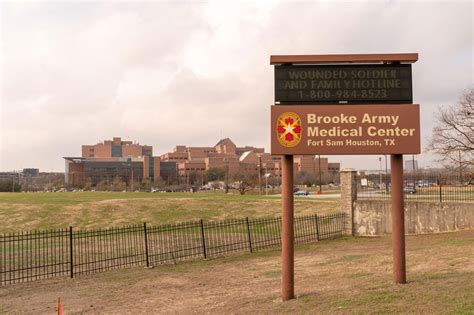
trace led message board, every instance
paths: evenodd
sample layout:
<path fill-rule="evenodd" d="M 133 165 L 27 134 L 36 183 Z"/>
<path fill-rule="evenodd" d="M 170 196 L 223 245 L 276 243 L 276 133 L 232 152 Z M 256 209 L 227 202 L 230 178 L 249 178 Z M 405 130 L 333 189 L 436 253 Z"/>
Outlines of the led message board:
<path fill-rule="evenodd" d="M 375 65 L 275 65 L 275 104 L 287 104 L 291 105 L 304 104 L 380 104 L 412 104 L 412 73 L 410 64 L 385 64 Z"/>

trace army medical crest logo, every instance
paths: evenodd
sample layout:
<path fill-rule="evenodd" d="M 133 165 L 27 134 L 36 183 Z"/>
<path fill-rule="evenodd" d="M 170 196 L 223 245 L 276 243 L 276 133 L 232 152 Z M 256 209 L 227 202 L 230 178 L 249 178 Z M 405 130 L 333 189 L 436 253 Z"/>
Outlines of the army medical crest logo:
<path fill-rule="evenodd" d="M 301 119 L 296 113 L 291 112 L 282 113 L 278 118 L 276 131 L 278 140 L 281 145 L 285 147 L 293 147 L 299 144 L 301 140 L 302 136 L 302 132 Z"/>

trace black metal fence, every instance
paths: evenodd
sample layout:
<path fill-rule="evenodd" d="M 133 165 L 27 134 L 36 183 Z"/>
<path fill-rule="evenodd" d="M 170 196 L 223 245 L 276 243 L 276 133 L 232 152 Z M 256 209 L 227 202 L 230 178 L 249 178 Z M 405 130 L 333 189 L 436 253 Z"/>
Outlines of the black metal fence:
<path fill-rule="evenodd" d="M 435 176 L 420 174 L 404 174 L 404 186 L 403 190 L 405 195 L 405 200 L 444 202 L 474 202 L 474 179 L 468 176 L 463 177 L 450 175 L 441 176 L 437 175 Z M 389 174 L 380 173 L 360 176 L 357 177 L 357 199 L 390 199 L 391 187 L 390 178 Z"/>
<path fill-rule="evenodd" d="M 74 277 L 80 275 L 133 266 L 149 266 L 196 259 L 200 259 L 241 252 L 253 252 L 281 245 L 281 218 L 236 219 L 214 222 L 199 221 L 155 226 L 139 225 L 93 230 L 75 230 L 71 227 L 67 229 L 0 234 L 0 284 L 2 285 L 60 276 Z M 336 237 L 344 234 L 344 213 L 320 216 L 316 215 L 296 217 L 294 225 L 295 229 L 295 243 L 313 242 Z"/>

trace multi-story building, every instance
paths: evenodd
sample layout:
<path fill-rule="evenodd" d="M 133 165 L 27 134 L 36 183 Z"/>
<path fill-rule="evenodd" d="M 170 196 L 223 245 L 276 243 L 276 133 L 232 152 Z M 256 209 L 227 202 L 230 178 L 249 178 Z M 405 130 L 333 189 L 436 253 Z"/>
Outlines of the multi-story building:
<path fill-rule="evenodd" d="M 118 178 L 127 184 L 128 187 L 132 188 L 134 182 L 148 181 L 152 183 L 157 183 L 160 179 L 160 159 L 152 155 L 152 146 L 142 145 L 128 141 L 124 141 L 119 137 L 114 137 L 113 140 L 109 140 L 93 145 L 82 145 L 82 157 L 64 157 L 65 161 L 65 181 L 67 185 L 78 186 L 88 183 L 92 186 L 96 186 L 98 183 L 103 182 L 109 184 Z"/>
<path fill-rule="evenodd" d="M 100 182 L 109 184 L 117 178 L 121 179 L 131 188 L 133 182 L 149 182 L 157 185 L 160 181 L 165 185 L 176 184 L 197 185 L 203 185 L 206 179 L 206 172 L 212 169 L 219 169 L 225 173 L 227 178 L 232 178 L 238 175 L 266 175 L 281 178 L 281 157 L 265 153 L 264 149 L 250 146 L 238 147 L 228 138 L 220 140 L 214 147 L 189 147 L 182 145 L 177 145 L 173 150 L 158 157 L 152 155 L 153 150 L 152 146 L 142 145 L 128 141 L 123 141 L 118 137 L 114 138 L 94 145 L 82 145 L 82 157 L 65 157 L 66 164 L 65 179 L 67 185 L 78 186 L 87 183 L 95 187 Z M 324 179 L 339 172 L 339 163 L 329 163 L 327 158 L 318 159 L 314 156 L 294 156 L 294 171 L 316 176 L 322 175 Z"/>
<path fill-rule="evenodd" d="M 335 162 L 332 162 L 328 163 L 328 168 L 329 178 L 330 182 L 335 183 L 339 183 L 340 179 L 339 175 L 340 173 L 340 163 Z"/>
<path fill-rule="evenodd" d="M 204 182 L 205 178 L 205 173 L 209 170 L 215 168 L 225 170 L 226 174 L 231 177 L 237 174 L 270 174 L 275 177 L 281 177 L 281 157 L 272 155 L 264 152 L 264 148 L 258 148 L 250 146 L 238 147 L 228 138 L 220 140 L 214 147 L 188 147 L 183 145 L 179 145 L 174 148 L 172 152 L 166 153 L 160 156 L 162 162 L 175 163 L 179 182 L 190 184 L 200 184 Z M 321 167 L 322 177 L 326 180 L 330 174 L 329 165 L 331 165 L 331 171 L 336 169 L 339 174 L 339 163 L 329 163 L 327 158 L 318 159 L 317 156 L 295 156 L 294 161 L 295 172 L 304 172 L 309 175 L 319 176 Z"/>
<path fill-rule="evenodd" d="M 213 147 L 188 147 L 183 145 L 179 145 L 174 148 L 172 152 L 161 155 L 161 161 L 170 163 L 175 161 L 177 170 L 178 178 L 181 182 L 189 184 L 196 183 L 204 183 L 206 171 L 215 168 L 225 170 L 228 176 L 233 176 L 240 172 L 250 172 L 250 170 L 257 171 L 258 167 L 255 159 L 251 160 L 247 157 L 248 153 L 264 155 L 264 148 L 246 147 L 238 148 L 230 139 L 226 138 L 221 140 Z"/>
<path fill-rule="evenodd" d="M 21 191 L 35 191 L 50 190 L 64 186 L 64 173 L 60 172 L 40 172 L 38 168 L 24 168 L 23 170 L 19 170 L 8 172 L 0 172 L 0 182 L 8 182 L 16 185 L 17 184 L 21 185 Z M 10 190 L 11 191 L 15 191 L 15 186 Z"/>
<path fill-rule="evenodd" d="M 328 173 L 328 158 L 320 158 L 320 159 L 315 156 L 294 156 L 294 170 L 297 172 L 304 172 L 308 174 L 311 174 L 315 176 L 321 171 L 321 173 L 327 175 Z"/>
<path fill-rule="evenodd" d="M 104 142 L 93 145 L 82 145 L 82 158 L 91 158 L 95 159 L 106 158 L 104 159 L 127 157 L 152 156 L 152 146 L 142 145 L 135 143 L 131 141 L 122 141 L 120 137 L 114 137 L 113 140 L 105 140 Z"/>

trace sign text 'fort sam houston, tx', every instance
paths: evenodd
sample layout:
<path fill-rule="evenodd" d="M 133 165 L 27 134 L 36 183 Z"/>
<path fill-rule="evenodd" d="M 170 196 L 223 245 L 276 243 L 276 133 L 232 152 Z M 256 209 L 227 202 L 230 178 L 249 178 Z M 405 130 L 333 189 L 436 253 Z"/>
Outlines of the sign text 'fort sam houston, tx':
<path fill-rule="evenodd" d="M 411 64 L 385 63 L 383 64 L 344 64 L 292 65 L 284 64 L 275 66 L 275 106 L 271 106 L 271 154 L 329 154 L 420 154 L 419 104 L 412 104 L 412 85 Z"/>
<path fill-rule="evenodd" d="M 413 104 L 411 63 L 418 61 L 418 53 L 404 54 L 306 55 L 271 56 L 270 64 L 275 66 L 275 102 L 271 109 L 271 154 L 282 155 L 282 273 L 281 292 L 283 301 L 294 298 L 294 266 L 293 169 L 293 155 L 308 155 L 391 154 L 391 192 L 393 276 L 394 283 L 406 283 L 403 186 L 403 154 L 420 154 L 420 129 L 419 104 Z"/>
<path fill-rule="evenodd" d="M 350 105 L 290 106 L 272 106 L 272 154 L 339 154 L 394 154 L 402 152 L 406 154 L 420 154 L 419 105 L 380 105 L 376 106 L 370 105 Z"/>

